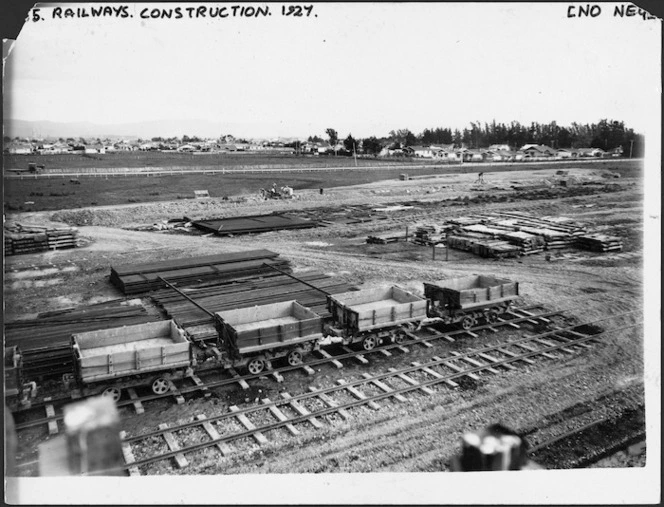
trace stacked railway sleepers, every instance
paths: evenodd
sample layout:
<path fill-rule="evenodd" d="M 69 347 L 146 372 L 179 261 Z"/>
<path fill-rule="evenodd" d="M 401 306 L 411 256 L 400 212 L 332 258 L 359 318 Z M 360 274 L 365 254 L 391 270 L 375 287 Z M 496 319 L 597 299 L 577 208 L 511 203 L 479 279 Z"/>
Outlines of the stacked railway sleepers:
<path fill-rule="evenodd" d="M 245 276 L 251 276 L 274 271 L 265 264 L 287 271 L 291 269 L 289 261 L 279 258 L 279 254 L 266 250 L 253 250 L 244 252 L 237 252 L 198 257 L 179 259 L 136 265 L 125 265 L 111 268 L 110 281 L 120 289 L 124 294 L 129 295 L 141 294 L 165 287 L 160 277 L 165 279 L 172 283 L 185 284 L 193 284 L 213 280 L 227 280 Z"/>
<path fill-rule="evenodd" d="M 329 317 L 326 294 L 334 294 L 352 290 L 353 287 L 330 276 L 314 271 L 297 274 L 297 278 L 305 283 L 274 271 L 261 276 L 247 277 L 231 281 L 208 283 L 182 289 L 187 295 L 208 311 L 215 312 L 295 300 L 302 305 L 309 308 L 323 318 Z M 184 328 L 193 341 L 216 341 L 217 333 L 210 315 L 196 306 L 174 290 L 168 288 L 151 293 L 152 300 L 164 310 L 168 317 L 173 319 Z"/>
<path fill-rule="evenodd" d="M 442 243 L 445 241 L 445 232 L 450 228 L 434 225 L 420 225 L 415 228 L 414 236 L 412 242 L 419 245 L 430 246 Z"/>
<path fill-rule="evenodd" d="M 40 313 L 36 318 L 29 320 L 22 320 L 5 323 L 5 346 L 19 346 L 23 355 L 23 369 L 25 380 L 39 380 L 47 378 L 57 378 L 66 373 L 73 373 L 73 356 L 71 348 L 71 334 L 143 323 L 159 320 L 159 316 L 149 315 L 139 300 L 113 300 L 102 303 L 57 311 Z"/>
<path fill-rule="evenodd" d="M 72 248 L 78 246 L 78 242 L 77 238 L 78 232 L 77 228 L 61 227 L 53 228 L 33 226 L 24 226 L 20 224 L 7 224 L 4 228 L 4 247 L 5 255 L 14 255 L 39 252 L 52 249 Z"/>
<path fill-rule="evenodd" d="M 605 235 L 596 233 L 597 234 L 587 234 L 576 238 L 576 246 L 583 249 L 599 252 L 622 251 L 623 248 L 622 239 L 618 237 Z"/>
<path fill-rule="evenodd" d="M 318 225 L 316 221 L 283 214 L 272 214 L 268 215 L 263 215 L 247 216 L 213 219 L 192 221 L 192 226 L 207 233 L 213 233 L 220 236 L 253 233 L 267 232 L 271 231 L 310 228 L 316 227 Z"/>
<path fill-rule="evenodd" d="M 382 244 L 393 243 L 405 240 L 405 232 L 395 232 L 380 234 L 373 234 L 367 236 L 366 243 L 373 244 Z"/>
<path fill-rule="evenodd" d="M 520 248 L 506 241 L 489 239 L 479 234 L 473 235 L 450 235 L 447 239 L 447 244 L 449 248 L 471 252 L 482 257 L 517 257 L 520 253 Z"/>

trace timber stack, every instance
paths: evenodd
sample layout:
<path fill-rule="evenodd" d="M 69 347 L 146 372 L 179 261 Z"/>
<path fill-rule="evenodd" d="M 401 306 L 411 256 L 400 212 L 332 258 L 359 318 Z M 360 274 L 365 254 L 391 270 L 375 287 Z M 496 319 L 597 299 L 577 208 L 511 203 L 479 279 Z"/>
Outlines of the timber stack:
<path fill-rule="evenodd" d="M 335 294 L 350 291 L 353 287 L 332 277 L 316 271 L 309 271 L 297 274 L 297 279 L 272 270 L 272 272 L 230 281 L 211 282 L 187 287 L 187 295 L 209 311 L 218 312 L 285 302 L 294 300 L 325 318 L 330 316 L 327 306 L 327 294 Z M 170 318 L 176 320 L 179 325 L 185 329 L 189 337 L 195 341 L 215 341 L 218 335 L 210 315 L 172 289 L 167 288 L 152 293 L 151 298 L 165 313 Z"/>
<path fill-rule="evenodd" d="M 56 249 L 71 248 L 79 246 L 77 237 L 79 232 L 76 228 L 64 227 L 59 227 L 53 228 L 34 226 L 26 226 L 17 223 L 4 225 L 4 250 L 5 256 L 39 252 L 51 249 Z"/>
<path fill-rule="evenodd" d="M 599 252 L 622 251 L 623 247 L 622 240 L 618 237 L 605 235 L 595 233 L 597 234 L 588 234 L 578 237 L 576 245 L 582 249 Z"/>
<path fill-rule="evenodd" d="M 166 286 L 161 278 L 181 286 L 210 281 L 228 280 L 242 277 L 274 272 L 270 266 L 286 271 L 290 271 L 290 265 L 289 261 L 279 258 L 279 254 L 266 250 L 252 250 L 244 252 L 237 252 L 156 262 L 138 265 L 125 265 L 111 268 L 110 281 L 126 295 L 141 294 L 162 288 Z"/>

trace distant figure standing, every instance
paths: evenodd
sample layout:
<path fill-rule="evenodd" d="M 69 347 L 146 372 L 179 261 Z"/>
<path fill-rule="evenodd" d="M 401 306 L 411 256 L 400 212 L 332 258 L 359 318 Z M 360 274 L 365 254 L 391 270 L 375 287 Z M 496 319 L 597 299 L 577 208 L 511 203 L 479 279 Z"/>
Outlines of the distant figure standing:
<path fill-rule="evenodd" d="M 323 195 L 324 191 L 323 187 L 322 189 L 321 187 L 319 190 L 320 195 Z"/>
<path fill-rule="evenodd" d="M 480 172 L 477 179 L 476 183 L 484 184 L 484 180 L 483 177 L 484 173 L 482 172 Z"/>

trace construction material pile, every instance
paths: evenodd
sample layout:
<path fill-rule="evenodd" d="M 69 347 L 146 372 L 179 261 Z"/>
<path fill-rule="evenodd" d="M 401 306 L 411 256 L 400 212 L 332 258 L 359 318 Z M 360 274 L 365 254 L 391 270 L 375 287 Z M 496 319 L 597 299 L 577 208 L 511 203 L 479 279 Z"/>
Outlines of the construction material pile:
<path fill-rule="evenodd" d="M 588 234 L 577 237 L 576 246 L 579 248 L 599 252 L 622 251 L 623 247 L 622 240 L 618 237 L 605 235 L 596 233 L 597 234 Z"/>
<path fill-rule="evenodd" d="M 394 243 L 400 241 L 404 241 L 406 238 L 405 232 L 401 231 L 392 232 L 381 234 L 373 234 L 367 236 L 366 243 L 373 244 L 381 244 Z"/>
<path fill-rule="evenodd" d="M 489 214 L 481 214 L 450 219 L 441 227 L 454 227 L 454 233 L 449 242 L 450 248 L 465 250 L 486 257 L 508 257 L 534 254 L 549 250 L 573 247 L 578 244 L 578 239 L 586 234 L 586 227 L 565 217 L 537 217 L 528 213 L 506 212 L 498 212 Z M 421 228 L 420 236 L 425 237 L 433 228 Z M 426 240 L 418 239 L 417 244 L 428 244 Z"/>
<path fill-rule="evenodd" d="M 51 228 L 47 227 L 31 226 L 24 226 L 15 222 L 14 224 L 6 224 L 4 228 L 4 250 L 5 256 L 39 252 L 41 251 L 77 247 L 78 246 L 78 231 L 76 228 L 64 227 Z"/>
<path fill-rule="evenodd" d="M 5 323 L 5 346 L 17 346 L 22 350 L 24 374 L 27 380 L 61 377 L 65 373 L 73 373 L 73 357 L 70 345 L 72 334 L 137 324 L 158 320 L 159 316 L 149 315 L 139 300 L 114 300 L 92 305 L 40 313 L 35 319 L 9 322 Z"/>
<path fill-rule="evenodd" d="M 281 230 L 312 228 L 318 225 L 316 221 L 283 214 L 273 214 L 269 215 L 261 215 L 223 218 L 193 221 L 192 226 L 206 233 L 212 233 L 218 235 L 230 235 L 267 232 Z"/>
<path fill-rule="evenodd" d="M 475 236 L 463 235 L 450 235 L 447 240 L 447 244 L 449 248 L 467 251 L 471 252 L 482 257 L 493 257 L 497 258 L 510 257 L 517 257 L 520 253 L 519 247 L 513 245 L 506 241 L 488 239 Z"/>
<path fill-rule="evenodd" d="M 443 227 L 435 225 L 421 225 L 416 227 L 413 240 L 413 243 L 426 246 L 430 246 L 442 243 L 445 241 L 445 233 L 451 228 L 447 227 Z"/>
<path fill-rule="evenodd" d="M 298 280 L 272 270 L 271 273 L 229 281 L 203 284 L 189 287 L 183 291 L 198 304 L 210 312 L 251 307 L 294 300 L 315 312 L 323 318 L 329 317 L 326 294 L 342 293 L 354 289 L 349 285 L 319 272 L 311 271 L 296 275 Z M 152 300 L 165 311 L 168 317 L 173 319 L 184 328 L 191 339 L 197 341 L 216 341 L 218 335 L 211 316 L 173 289 L 167 288 L 151 294 Z"/>
<path fill-rule="evenodd" d="M 160 278 L 179 285 L 188 285 L 200 283 L 206 281 L 219 281 L 274 272 L 269 266 L 274 266 L 285 271 L 291 270 L 289 261 L 279 258 L 279 254 L 266 250 L 252 250 L 247 251 L 171 260 L 138 265 L 125 265 L 111 268 L 110 281 L 125 294 L 129 295 L 145 293 L 167 286 Z"/>

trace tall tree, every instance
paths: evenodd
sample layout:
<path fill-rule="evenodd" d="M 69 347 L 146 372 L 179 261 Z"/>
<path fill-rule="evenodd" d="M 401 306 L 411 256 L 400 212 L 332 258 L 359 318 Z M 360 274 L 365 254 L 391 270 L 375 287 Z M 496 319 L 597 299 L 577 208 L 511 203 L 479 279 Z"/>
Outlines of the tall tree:
<path fill-rule="evenodd" d="M 364 153 L 373 155 L 375 156 L 379 154 L 383 147 L 379 140 L 375 137 L 371 136 L 373 137 L 365 138 L 362 142 L 362 149 Z"/>
<path fill-rule="evenodd" d="M 332 128 L 328 128 L 327 130 L 326 128 L 326 134 L 328 135 L 329 141 L 332 146 L 336 145 L 338 141 L 338 135 L 337 131 Z"/>
<path fill-rule="evenodd" d="M 349 135 L 344 139 L 343 143 L 344 147 L 347 151 L 351 153 L 355 153 L 357 148 L 356 147 L 356 141 L 349 132 Z"/>

